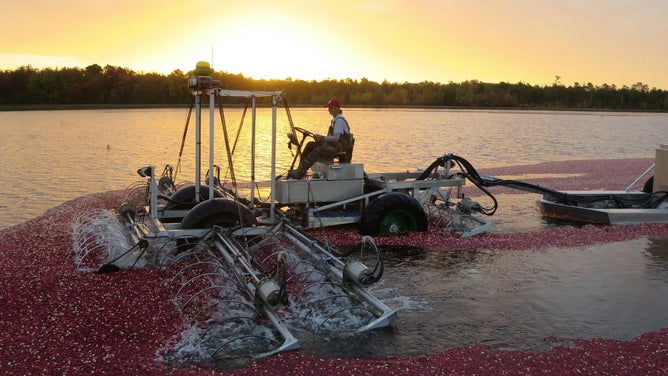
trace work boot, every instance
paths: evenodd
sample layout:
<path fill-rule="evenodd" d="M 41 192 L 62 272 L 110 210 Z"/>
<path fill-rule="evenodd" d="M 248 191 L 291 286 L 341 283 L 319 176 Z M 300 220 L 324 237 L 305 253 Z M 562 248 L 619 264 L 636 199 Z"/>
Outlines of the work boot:
<path fill-rule="evenodd" d="M 291 179 L 297 179 L 297 180 L 301 179 L 305 176 L 305 172 L 304 171 L 300 169 L 295 169 L 297 170 L 291 170 L 287 173 L 287 177 Z"/>

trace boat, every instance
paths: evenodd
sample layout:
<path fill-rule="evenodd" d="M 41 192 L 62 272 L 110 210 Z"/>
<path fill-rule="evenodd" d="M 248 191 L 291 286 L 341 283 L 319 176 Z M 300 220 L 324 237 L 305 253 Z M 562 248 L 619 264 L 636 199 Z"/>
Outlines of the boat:
<path fill-rule="evenodd" d="M 587 190 L 559 191 L 519 181 L 498 179 L 493 177 L 479 177 L 480 183 L 485 186 L 505 186 L 520 190 L 543 194 L 538 204 L 544 218 L 569 221 L 574 222 L 607 225 L 630 225 L 656 223 L 668 223 L 668 145 L 661 145 L 656 152 L 655 162 L 637 178 L 624 190 L 609 191 L 603 190 Z M 648 176 L 652 171 L 656 172 L 647 179 L 641 189 L 634 189 L 636 185 Z"/>
<path fill-rule="evenodd" d="M 640 191 L 565 191 L 558 194 L 544 193 L 538 204 L 544 217 L 586 223 L 609 225 L 628 225 L 652 223 L 668 223 L 668 192 L 656 192 L 648 193 Z"/>
<path fill-rule="evenodd" d="M 538 205 L 544 217 L 575 222 L 608 225 L 630 225 L 652 223 L 668 223 L 668 145 L 661 145 L 656 151 L 655 162 L 637 178 L 624 191 L 607 191 L 603 190 L 587 191 L 559 191 L 520 181 L 512 180 L 505 180 L 492 177 L 480 177 L 480 184 L 490 187 L 495 186 L 504 186 L 529 192 L 542 194 L 542 198 L 538 201 Z M 656 173 L 648 178 L 640 191 L 633 188 L 652 171 Z"/>
<path fill-rule="evenodd" d="M 656 150 L 655 163 L 636 179 L 623 191 L 568 191 L 562 192 L 546 191 L 539 202 L 539 206 L 544 216 L 548 217 L 588 223 L 610 225 L 626 225 L 656 223 L 668 223 L 668 145 L 662 145 Z M 656 173 L 648 178 L 640 191 L 632 188 L 653 171 Z"/>

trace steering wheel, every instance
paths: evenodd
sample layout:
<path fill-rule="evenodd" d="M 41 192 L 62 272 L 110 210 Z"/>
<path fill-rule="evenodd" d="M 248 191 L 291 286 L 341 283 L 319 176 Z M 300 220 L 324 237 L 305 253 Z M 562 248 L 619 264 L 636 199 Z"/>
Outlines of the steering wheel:
<path fill-rule="evenodd" d="M 297 127 L 293 128 L 306 136 L 309 136 L 314 138 L 316 134 L 310 131 L 303 128 Z"/>

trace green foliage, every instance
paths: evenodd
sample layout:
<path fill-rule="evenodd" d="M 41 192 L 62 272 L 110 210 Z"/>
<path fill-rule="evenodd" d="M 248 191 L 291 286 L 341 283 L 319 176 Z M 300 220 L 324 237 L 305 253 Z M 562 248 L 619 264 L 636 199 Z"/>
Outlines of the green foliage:
<path fill-rule="evenodd" d="M 552 85 L 540 86 L 523 83 L 486 83 L 475 80 L 444 84 L 432 82 L 408 83 L 374 82 L 364 78 L 360 80 L 347 79 L 339 80 L 308 81 L 289 78 L 282 80 L 257 80 L 238 74 L 215 72 L 213 78 L 221 81 L 223 87 L 229 89 L 262 90 L 286 90 L 291 105 L 320 105 L 332 97 L 340 98 L 346 106 L 391 106 L 489 108 L 605 109 L 612 110 L 634 110 L 655 111 L 668 110 L 668 96 L 666 91 L 652 88 L 640 82 L 620 88 L 605 84 L 599 86 L 576 83 L 568 87 L 563 85 L 558 75 Z M 168 75 L 153 73 L 138 73 L 129 69 L 107 65 L 103 67 L 95 64 L 84 68 L 36 69 L 30 66 L 23 66 L 13 70 L 0 71 L 0 106 L 8 107 L 26 105 L 71 105 L 94 106 L 112 105 L 125 106 L 158 105 L 182 105 L 190 103 L 190 93 L 186 82 L 192 72 L 174 71 Z"/>

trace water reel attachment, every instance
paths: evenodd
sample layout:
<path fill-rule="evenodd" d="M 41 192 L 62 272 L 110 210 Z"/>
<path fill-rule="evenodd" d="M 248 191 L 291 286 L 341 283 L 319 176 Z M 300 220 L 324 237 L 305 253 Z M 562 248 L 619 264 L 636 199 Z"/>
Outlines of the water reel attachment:
<path fill-rule="evenodd" d="M 380 280 L 384 269 L 383 260 L 375 243 L 371 237 L 365 236 L 358 247 L 360 254 L 369 253 L 375 258 L 375 268 L 372 270 L 361 261 L 355 258 L 351 258 L 345 262 L 343 269 L 343 277 L 345 282 L 352 282 L 361 285 L 370 285 Z"/>
<path fill-rule="evenodd" d="M 276 306 L 280 303 L 281 291 L 281 287 L 278 282 L 271 278 L 265 278 L 260 281 L 257 287 L 256 294 L 257 298 L 267 304 L 272 306 Z"/>
<path fill-rule="evenodd" d="M 344 267 L 344 276 L 346 280 L 356 283 L 366 285 L 364 284 L 369 284 L 370 277 L 370 272 L 369 268 L 358 260 L 349 260 Z"/>
<path fill-rule="evenodd" d="M 75 255 L 75 263 L 77 271 L 84 272 L 98 271 L 102 266 L 111 263 L 115 263 L 117 268 L 136 266 L 140 258 L 135 255 L 136 251 L 142 252 L 130 239 L 124 225 L 118 219 L 114 212 L 102 209 L 96 209 L 84 213 L 79 217 L 73 227 L 73 247 Z"/>

